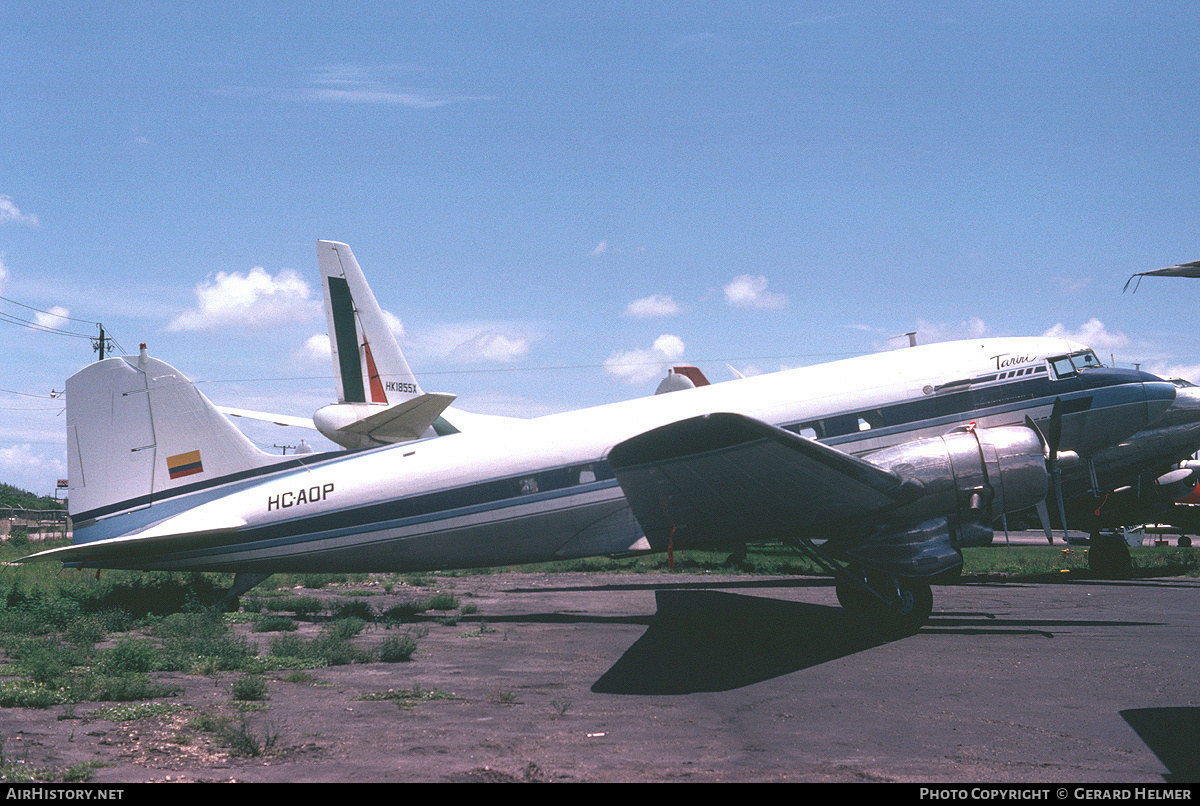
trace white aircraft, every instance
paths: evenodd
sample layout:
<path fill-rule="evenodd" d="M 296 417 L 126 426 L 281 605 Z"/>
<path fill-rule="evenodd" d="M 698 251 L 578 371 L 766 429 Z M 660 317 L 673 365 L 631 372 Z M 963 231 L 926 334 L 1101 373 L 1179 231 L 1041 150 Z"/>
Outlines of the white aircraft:
<path fill-rule="evenodd" d="M 1135 433 L 1162 415 L 1175 398 L 1175 385 L 1144 372 L 1104 368 L 1089 348 L 1057 338 L 1007 338 L 934 344 L 720 383 L 529 420 L 504 418 L 476 428 L 367 449 L 279 457 L 256 449 L 177 369 L 146 354 L 96 361 L 67 380 L 68 476 L 74 545 L 32 555 L 22 561 L 51 559 L 79 567 L 235 572 L 234 596 L 275 572 L 390 572 L 504 565 L 576 557 L 785 540 L 836 575 L 839 601 L 897 632 L 917 629 L 933 608 L 929 579 L 961 566 L 961 547 L 990 540 L 996 519 L 1042 502 L 1048 489 L 1044 427 L 1056 435 L 1056 449 L 1089 456 Z M 414 384 L 409 401 L 425 395 Z"/>

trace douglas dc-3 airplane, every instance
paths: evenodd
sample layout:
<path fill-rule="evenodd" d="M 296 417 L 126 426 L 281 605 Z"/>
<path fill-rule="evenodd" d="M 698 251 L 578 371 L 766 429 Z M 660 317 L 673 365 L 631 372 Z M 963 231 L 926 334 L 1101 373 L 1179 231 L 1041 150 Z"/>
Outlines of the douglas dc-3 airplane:
<path fill-rule="evenodd" d="M 1175 399 L 1175 385 L 1147 373 L 1105 368 L 1086 346 L 1046 337 L 973 340 L 908 348 L 527 420 L 503 418 L 478 427 L 371 448 L 281 457 L 260 451 L 176 369 L 146 353 L 95 362 L 67 381 L 68 464 L 73 545 L 32 555 L 22 561 L 51 559 L 78 567 L 235 572 L 234 596 L 275 572 L 391 572 L 505 565 L 572 557 L 786 541 L 835 575 L 839 599 L 848 610 L 897 633 L 918 629 L 932 610 L 931 578 L 961 566 L 961 547 L 990 540 L 995 520 L 1044 501 L 1048 488 L 1046 428 L 1056 436 L 1056 449 L 1090 457 L 1158 420 Z"/>
<path fill-rule="evenodd" d="M 480 427 L 502 425 L 506 419 L 476 415 L 447 407 L 453 396 L 425 394 L 404 357 L 391 328 L 349 246 L 340 243 L 318 240 L 318 256 L 337 381 L 338 402 L 321 409 L 307 425 L 346 448 L 371 447 Z M 1052 476 L 1049 504 L 1037 508 L 1051 543 L 1051 513 L 1057 518 L 1066 539 L 1066 524 L 1090 532 L 1089 567 L 1104 577 L 1124 577 L 1131 570 L 1129 550 L 1116 530 L 1180 508 L 1173 506 L 1178 497 L 1193 494 L 1198 473 L 1183 471 L 1178 463 L 1200 449 L 1200 389 L 1176 379 L 1177 394 L 1173 404 L 1154 424 L 1114 446 L 1087 457 L 1059 449 L 1059 436 L 1051 426 L 1060 420 L 1051 415 L 1046 443 Z M 696 367 L 674 367 L 660 384 L 656 394 L 710 384 Z M 259 415 L 268 420 L 287 422 L 278 415 Z M 809 428 L 804 435 L 816 438 L 816 428 Z"/>

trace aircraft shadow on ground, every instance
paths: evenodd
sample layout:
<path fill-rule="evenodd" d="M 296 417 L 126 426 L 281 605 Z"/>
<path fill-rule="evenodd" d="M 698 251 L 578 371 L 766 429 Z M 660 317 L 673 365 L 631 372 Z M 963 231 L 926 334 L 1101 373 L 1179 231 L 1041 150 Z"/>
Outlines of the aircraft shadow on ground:
<path fill-rule="evenodd" d="M 623 694 L 677 694 L 729 690 L 783 675 L 861 651 L 885 642 L 877 635 L 854 629 L 841 608 L 704 590 L 660 590 L 656 592 L 657 611 L 644 634 L 592 687 L 593 692 Z"/>
<path fill-rule="evenodd" d="M 1167 783 L 1200 781 L 1200 757 L 1195 753 L 1194 740 L 1200 733 L 1200 707 L 1161 707 L 1157 708 L 1131 709 L 1120 712 L 1122 716 L 1148 747 L 1169 771 L 1163 778 Z"/>

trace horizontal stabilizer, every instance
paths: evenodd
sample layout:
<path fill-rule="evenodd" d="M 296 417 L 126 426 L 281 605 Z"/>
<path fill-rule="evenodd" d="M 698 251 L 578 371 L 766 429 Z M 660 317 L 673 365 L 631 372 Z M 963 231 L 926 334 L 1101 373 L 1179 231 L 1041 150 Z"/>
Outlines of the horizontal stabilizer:
<path fill-rule="evenodd" d="M 425 393 L 361 419 L 338 430 L 343 432 L 361 435 L 381 444 L 386 444 L 417 439 L 423 436 L 447 407 L 454 401 L 456 396 L 448 394 Z"/>
<path fill-rule="evenodd" d="M 228 416 L 258 420 L 278 425 L 299 427 L 316 430 L 316 426 L 311 418 L 307 418 L 226 407 L 218 406 L 219 411 Z"/>
<path fill-rule="evenodd" d="M 649 431 L 614 446 L 608 459 L 637 519 L 653 546 L 661 549 L 670 540 L 676 548 L 766 540 L 831 528 L 906 504 L 923 494 L 923 486 L 895 473 L 822 444 L 739 414 L 717 413 L 681 421 Z"/>

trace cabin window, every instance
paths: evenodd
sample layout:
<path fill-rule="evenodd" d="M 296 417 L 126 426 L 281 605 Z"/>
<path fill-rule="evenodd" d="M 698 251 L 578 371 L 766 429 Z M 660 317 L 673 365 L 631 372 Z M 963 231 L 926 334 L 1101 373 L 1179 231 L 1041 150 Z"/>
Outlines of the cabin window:
<path fill-rule="evenodd" d="M 884 426 L 884 418 L 881 410 L 873 410 L 864 412 L 858 414 L 858 429 L 860 432 L 869 430 L 873 428 L 878 428 Z"/>

